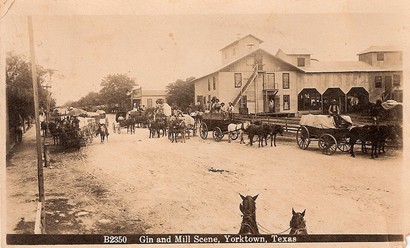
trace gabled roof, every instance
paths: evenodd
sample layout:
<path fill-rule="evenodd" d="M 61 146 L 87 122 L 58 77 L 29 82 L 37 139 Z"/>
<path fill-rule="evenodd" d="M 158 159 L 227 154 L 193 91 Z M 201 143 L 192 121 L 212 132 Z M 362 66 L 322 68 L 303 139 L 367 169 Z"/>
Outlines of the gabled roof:
<path fill-rule="evenodd" d="M 260 48 L 253 51 L 252 51 L 227 64 L 221 66 L 216 69 L 212 72 L 198 78 L 192 81 L 196 81 L 203 78 L 208 76 L 214 73 L 216 73 L 234 64 L 248 56 L 259 51 L 263 52 L 270 56 L 271 56 L 276 59 L 283 63 L 292 67 L 295 68 L 295 69 L 303 72 L 303 69 L 297 67 L 290 63 L 285 61 L 280 58 L 275 56 L 268 52 Z"/>
<path fill-rule="evenodd" d="M 356 55 L 360 55 L 373 52 L 398 52 L 402 51 L 398 48 L 394 46 L 372 46 L 359 53 Z"/>
<path fill-rule="evenodd" d="M 369 72 L 390 71 L 401 71 L 403 67 L 399 66 L 386 66 L 382 67 L 378 66 L 373 66 L 369 64 L 362 61 L 311 61 L 310 65 L 300 69 L 304 70 L 307 73 L 318 73 L 322 72 L 326 73 L 333 72 Z"/>
<path fill-rule="evenodd" d="M 227 45 L 221 49 L 220 50 L 220 51 L 223 50 L 228 47 L 239 42 L 241 40 L 245 38 L 250 36 L 257 40 L 259 43 L 259 44 L 264 42 L 263 41 L 251 34 L 249 34 L 245 36 L 239 39 L 238 39 L 235 41 Z"/>

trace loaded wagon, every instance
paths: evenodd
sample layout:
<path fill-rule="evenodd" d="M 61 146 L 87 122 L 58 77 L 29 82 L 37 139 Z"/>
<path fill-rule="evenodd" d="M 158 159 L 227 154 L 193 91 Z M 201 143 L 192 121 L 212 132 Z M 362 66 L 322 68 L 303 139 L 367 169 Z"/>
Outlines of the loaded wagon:
<path fill-rule="evenodd" d="M 312 140 L 313 141 L 318 141 L 318 145 L 322 152 L 327 155 L 331 155 L 335 153 L 337 149 L 344 152 L 348 152 L 350 150 L 350 146 L 348 136 L 349 128 L 352 123 L 350 116 L 340 116 L 340 123 L 336 124 L 332 116 L 324 115 L 302 115 L 300 122 L 300 126 L 297 131 L 296 138 L 297 143 L 299 147 L 304 150 L 308 148 Z"/>
<path fill-rule="evenodd" d="M 212 134 L 215 141 L 219 142 L 223 138 L 225 134 L 228 134 L 228 125 L 233 122 L 232 120 L 228 118 L 225 114 L 221 113 L 203 113 L 202 116 L 199 133 L 200 131 L 200 136 L 202 139 L 206 139 L 209 131 L 212 131 Z M 236 140 L 238 136 L 237 132 L 233 133 L 232 134 L 231 139 Z"/>

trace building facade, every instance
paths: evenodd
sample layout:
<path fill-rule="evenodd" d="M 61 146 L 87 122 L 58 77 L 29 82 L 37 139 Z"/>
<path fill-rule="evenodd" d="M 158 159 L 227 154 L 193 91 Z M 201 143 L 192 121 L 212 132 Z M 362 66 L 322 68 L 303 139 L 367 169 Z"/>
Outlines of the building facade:
<path fill-rule="evenodd" d="M 196 101 L 205 108 L 214 96 L 226 104 L 231 101 L 234 105 L 234 112 L 249 113 L 265 113 L 269 112 L 278 114 L 295 115 L 309 113 L 326 113 L 331 100 L 337 100 L 343 114 L 363 110 L 369 102 L 374 102 L 378 99 L 394 99 L 402 102 L 402 52 L 392 47 L 371 47 L 358 54 L 360 60 L 354 61 L 320 62 L 311 58 L 311 53 L 303 49 L 290 51 L 279 49 L 275 56 L 259 47 L 263 41 L 251 35 L 249 35 L 221 49 L 222 59 L 222 66 L 214 72 L 194 80 Z"/>
<path fill-rule="evenodd" d="M 134 89 L 132 92 L 132 98 L 133 108 L 135 108 L 139 106 L 148 108 L 155 107 L 156 105 L 156 101 L 158 100 L 162 100 L 165 104 L 167 94 L 165 90 L 143 90 L 141 86 L 140 88 Z"/>

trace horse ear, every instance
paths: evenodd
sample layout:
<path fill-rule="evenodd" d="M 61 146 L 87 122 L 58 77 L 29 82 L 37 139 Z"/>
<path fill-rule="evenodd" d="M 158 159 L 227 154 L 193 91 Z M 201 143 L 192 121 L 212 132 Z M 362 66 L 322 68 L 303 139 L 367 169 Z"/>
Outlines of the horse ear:
<path fill-rule="evenodd" d="M 241 205 L 239 207 L 241 212 L 243 213 L 243 204 L 239 204 Z"/>
<path fill-rule="evenodd" d="M 295 215 L 296 213 L 292 207 L 292 215 Z"/>
<path fill-rule="evenodd" d="M 255 202 L 259 194 L 256 195 L 252 197 L 252 198 Z"/>
<path fill-rule="evenodd" d="M 239 194 L 243 201 L 244 200 L 245 200 L 246 197 L 239 193 Z"/>
<path fill-rule="evenodd" d="M 306 209 L 301 213 L 302 217 L 306 216 L 305 215 Z"/>

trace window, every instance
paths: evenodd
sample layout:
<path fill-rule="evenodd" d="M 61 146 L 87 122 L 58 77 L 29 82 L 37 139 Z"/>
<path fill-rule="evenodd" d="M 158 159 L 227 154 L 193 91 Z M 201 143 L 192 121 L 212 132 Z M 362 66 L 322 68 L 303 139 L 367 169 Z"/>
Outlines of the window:
<path fill-rule="evenodd" d="M 393 75 L 393 86 L 400 86 L 400 75 Z"/>
<path fill-rule="evenodd" d="M 267 73 L 266 76 L 266 83 L 265 88 L 268 89 L 276 89 L 275 84 L 275 74 L 273 73 Z"/>
<path fill-rule="evenodd" d="M 305 58 L 297 58 L 297 64 L 300 68 L 301 67 L 305 66 Z"/>
<path fill-rule="evenodd" d="M 283 89 L 289 89 L 289 73 L 283 73 Z"/>
<path fill-rule="evenodd" d="M 375 88 L 382 88 L 382 76 L 375 76 Z"/>
<path fill-rule="evenodd" d="M 283 95 L 283 110 L 290 110 L 290 95 Z"/>
<path fill-rule="evenodd" d="M 236 73 L 234 74 L 235 88 L 239 88 L 242 87 L 242 74 L 240 73 Z"/>
<path fill-rule="evenodd" d="M 208 91 L 212 90 L 211 89 L 210 82 L 210 78 L 208 78 Z"/>
<path fill-rule="evenodd" d="M 211 78 L 213 79 L 213 90 L 216 90 L 216 78 L 215 77 Z"/>
<path fill-rule="evenodd" d="M 377 61 L 384 61 L 384 54 L 382 53 L 378 53 L 377 56 Z"/>
<path fill-rule="evenodd" d="M 152 107 L 152 100 L 153 99 L 149 98 L 147 100 L 147 107 L 150 108 Z"/>

